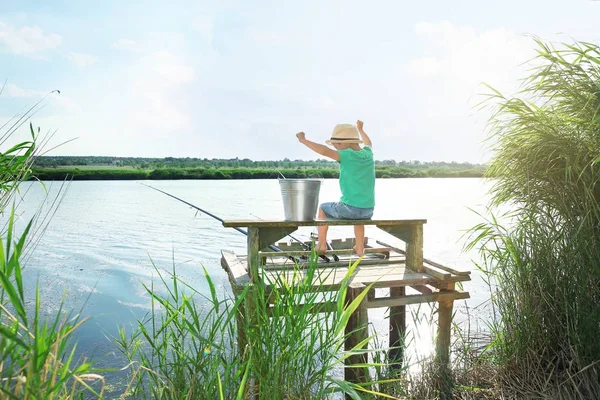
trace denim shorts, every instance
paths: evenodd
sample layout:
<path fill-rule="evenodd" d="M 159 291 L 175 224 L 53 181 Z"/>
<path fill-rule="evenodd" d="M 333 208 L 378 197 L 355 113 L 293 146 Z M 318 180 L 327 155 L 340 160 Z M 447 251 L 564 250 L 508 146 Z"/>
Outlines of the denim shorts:
<path fill-rule="evenodd" d="M 328 218 L 339 219 L 370 219 L 373 214 L 374 208 L 359 208 L 355 207 L 339 202 L 328 202 L 321 204 L 321 208 L 325 214 Z"/>

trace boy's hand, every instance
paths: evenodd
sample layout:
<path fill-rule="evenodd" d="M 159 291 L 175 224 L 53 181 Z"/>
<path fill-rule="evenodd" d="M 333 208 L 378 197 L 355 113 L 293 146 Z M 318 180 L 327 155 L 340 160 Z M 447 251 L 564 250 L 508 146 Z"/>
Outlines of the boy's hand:
<path fill-rule="evenodd" d="M 297 137 L 300 143 L 303 143 L 305 140 L 305 134 L 304 132 L 300 132 L 296 134 Z"/>
<path fill-rule="evenodd" d="M 358 129 L 358 130 L 362 130 L 363 128 L 363 122 L 361 120 L 357 120 L 356 124 Z"/>

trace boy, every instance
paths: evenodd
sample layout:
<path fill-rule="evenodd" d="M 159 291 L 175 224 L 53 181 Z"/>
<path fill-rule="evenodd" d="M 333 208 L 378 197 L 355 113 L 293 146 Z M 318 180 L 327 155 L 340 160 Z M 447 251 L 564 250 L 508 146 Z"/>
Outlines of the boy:
<path fill-rule="evenodd" d="M 301 132 L 296 135 L 301 143 L 317 153 L 340 162 L 340 173 L 339 182 L 342 196 L 339 202 L 330 202 L 321 204 L 319 209 L 318 218 L 349 219 L 368 219 L 372 218 L 375 202 L 374 197 L 375 175 L 374 161 L 372 150 L 372 142 L 363 129 L 363 122 L 358 120 L 356 126 L 348 124 L 335 125 L 331 139 L 325 142 L 337 150 L 333 150 L 328 147 L 305 139 L 305 133 Z M 354 228 L 356 243 L 353 249 L 360 258 L 364 255 L 364 225 L 356 225 Z M 324 254 L 327 250 L 327 243 L 326 239 L 328 226 L 318 226 L 318 241 L 317 254 Z M 364 147 L 359 146 L 364 143 Z"/>

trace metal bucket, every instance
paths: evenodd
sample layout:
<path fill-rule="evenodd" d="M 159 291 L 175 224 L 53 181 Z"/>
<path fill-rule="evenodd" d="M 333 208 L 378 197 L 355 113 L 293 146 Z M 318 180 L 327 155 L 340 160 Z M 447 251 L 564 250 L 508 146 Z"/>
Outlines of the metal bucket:
<path fill-rule="evenodd" d="M 284 208 L 285 220 L 292 221 L 306 221 L 315 219 L 319 203 L 319 195 L 321 184 L 321 180 L 315 179 L 280 179 L 279 182 Z"/>

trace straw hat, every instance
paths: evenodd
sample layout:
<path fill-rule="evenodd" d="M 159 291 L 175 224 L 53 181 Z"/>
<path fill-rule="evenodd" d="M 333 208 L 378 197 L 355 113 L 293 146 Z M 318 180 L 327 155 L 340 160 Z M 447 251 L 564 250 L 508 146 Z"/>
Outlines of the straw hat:
<path fill-rule="evenodd" d="M 339 124 L 335 126 L 332 134 L 331 139 L 325 142 L 330 145 L 334 143 L 364 143 L 360 138 L 358 131 L 355 125 L 347 124 Z"/>

